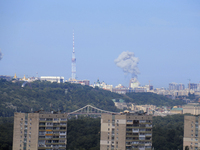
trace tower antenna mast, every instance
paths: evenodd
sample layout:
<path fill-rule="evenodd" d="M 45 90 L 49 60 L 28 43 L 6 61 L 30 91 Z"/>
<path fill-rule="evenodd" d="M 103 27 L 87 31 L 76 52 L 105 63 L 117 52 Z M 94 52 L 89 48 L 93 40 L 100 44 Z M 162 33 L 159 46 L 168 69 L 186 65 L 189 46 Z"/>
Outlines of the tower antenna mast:
<path fill-rule="evenodd" d="M 72 59 L 72 74 L 71 79 L 74 80 L 76 79 L 76 60 L 75 55 L 74 42 L 74 30 L 73 33 L 73 46 Z"/>

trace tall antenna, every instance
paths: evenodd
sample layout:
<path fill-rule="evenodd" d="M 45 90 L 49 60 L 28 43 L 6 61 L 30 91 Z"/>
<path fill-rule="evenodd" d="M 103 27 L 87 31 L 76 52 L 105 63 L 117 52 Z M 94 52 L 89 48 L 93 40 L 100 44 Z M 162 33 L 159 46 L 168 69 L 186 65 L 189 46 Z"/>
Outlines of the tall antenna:
<path fill-rule="evenodd" d="M 74 30 L 73 33 L 73 46 L 72 59 L 72 74 L 71 78 L 72 80 L 76 79 L 76 60 L 75 56 L 74 43 Z"/>

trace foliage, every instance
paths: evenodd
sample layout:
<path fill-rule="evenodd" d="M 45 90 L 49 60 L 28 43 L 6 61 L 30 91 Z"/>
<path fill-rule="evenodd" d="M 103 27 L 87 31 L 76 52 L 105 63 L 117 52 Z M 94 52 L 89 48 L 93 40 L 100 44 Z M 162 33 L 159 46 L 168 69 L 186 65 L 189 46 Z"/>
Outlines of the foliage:
<path fill-rule="evenodd" d="M 68 125 L 67 144 L 67 149 L 70 150 L 99 150 L 100 148 L 100 118 L 92 119 L 94 118 L 83 118 L 79 119 L 72 119 L 68 121 Z"/>
<path fill-rule="evenodd" d="M 13 133 L 13 117 L 9 117 L 11 118 L 0 118 L 0 150 L 12 150 Z"/>
<path fill-rule="evenodd" d="M 179 149 L 179 150 L 183 149 L 183 141 L 184 123 L 184 115 L 169 115 L 164 117 L 156 116 L 158 117 L 153 117 L 153 146 L 155 150 L 160 150 L 160 149 L 164 150 Z"/>
<path fill-rule="evenodd" d="M 138 104 L 150 104 L 160 106 L 169 106 L 180 105 L 184 103 L 179 100 L 172 100 L 167 98 L 163 96 L 152 93 L 128 93 L 125 95 L 115 93 L 105 90 L 97 88 L 93 88 L 88 86 L 83 86 L 79 84 L 63 83 L 53 83 L 45 81 L 37 81 L 28 83 L 22 88 L 23 81 L 18 81 L 14 83 L 10 81 L 6 81 L 5 79 L 0 79 L 0 116 L 5 117 L 13 116 L 15 111 L 22 112 L 30 112 L 32 108 L 35 111 L 43 109 L 43 110 L 48 111 L 52 109 L 55 110 L 61 110 L 66 112 L 70 112 L 78 109 L 88 104 L 89 104 L 101 109 L 111 111 L 119 111 L 115 106 L 112 99 L 123 99 L 127 102 L 130 102 Z"/>
<path fill-rule="evenodd" d="M 0 116 L 6 117 L 13 116 L 15 110 L 23 112 L 30 112 L 31 108 L 35 111 L 43 109 L 43 110 L 48 111 L 51 109 L 56 110 L 60 110 L 64 111 L 69 112 L 76 110 L 88 104 L 95 106 L 101 109 L 112 111 L 119 111 L 115 106 L 111 99 L 120 98 L 127 99 L 122 95 L 101 89 L 89 87 L 90 86 L 83 86 L 79 84 L 63 83 L 51 83 L 46 81 L 40 82 L 42 81 L 37 81 L 29 83 L 28 82 L 24 88 L 20 87 L 24 82 L 18 82 L 14 83 L 1 79 L 0 82 Z M 50 105 L 52 106 L 50 109 Z"/>
<path fill-rule="evenodd" d="M 134 103 L 138 105 L 142 105 L 149 104 L 159 106 L 172 106 L 186 104 L 181 100 L 173 100 L 166 97 L 162 95 L 155 94 L 155 93 L 146 92 L 144 93 L 127 93 L 126 95 L 130 97 L 132 99 L 127 99 L 126 103 L 127 102 L 131 102 Z"/>
<path fill-rule="evenodd" d="M 195 98 L 195 94 L 193 93 L 192 95 L 189 91 L 187 99 L 193 100 L 197 100 Z"/>

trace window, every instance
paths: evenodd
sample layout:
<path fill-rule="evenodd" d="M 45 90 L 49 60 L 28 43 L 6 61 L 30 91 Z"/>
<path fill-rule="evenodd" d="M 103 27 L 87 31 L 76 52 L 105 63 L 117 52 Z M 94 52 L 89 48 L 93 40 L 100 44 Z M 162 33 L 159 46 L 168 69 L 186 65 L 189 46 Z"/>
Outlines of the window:
<path fill-rule="evenodd" d="M 54 119 L 50 118 L 47 118 L 46 121 L 52 121 Z"/>
<path fill-rule="evenodd" d="M 110 126 L 110 124 L 107 125 Z"/>
<path fill-rule="evenodd" d="M 30 129 L 31 131 L 31 126 Z"/>
<path fill-rule="evenodd" d="M 108 128 L 108 131 L 110 131 L 110 128 Z"/>

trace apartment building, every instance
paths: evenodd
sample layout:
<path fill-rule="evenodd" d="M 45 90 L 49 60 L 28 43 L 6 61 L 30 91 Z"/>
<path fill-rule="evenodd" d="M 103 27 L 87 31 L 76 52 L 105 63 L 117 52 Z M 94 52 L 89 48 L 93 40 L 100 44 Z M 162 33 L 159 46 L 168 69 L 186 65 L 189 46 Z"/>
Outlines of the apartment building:
<path fill-rule="evenodd" d="M 184 131 L 183 146 L 183 150 L 187 149 L 190 150 L 199 150 L 200 148 L 200 139 L 198 135 L 200 135 L 199 129 L 200 125 L 200 117 L 198 116 L 184 116 Z"/>
<path fill-rule="evenodd" d="M 66 149 L 67 142 L 66 137 L 67 139 L 67 114 L 56 113 L 52 112 L 45 112 L 41 111 L 43 112 L 31 113 L 18 113 L 17 111 L 14 115 L 14 121 L 13 142 L 13 150 L 55 150 Z"/>
<path fill-rule="evenodd" d="M 152 116 L 148 115 L 144 113 L 123 113 L 119 114 L 102 114 L 101 119 L 101 133 L 100 146 L 100 150 L 147 150 L 151 150 L 152 146 Z"/>
<path fill-rule="evenodd" d="M 200 104 L 198 103 L 187 103 L 189 104 L 185 105 L 182 106 L 183 110 L 183 114 L 189 113 L 193 115 L 199 115 L 200 113 Z"/>

